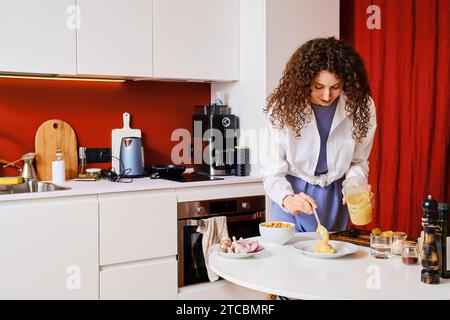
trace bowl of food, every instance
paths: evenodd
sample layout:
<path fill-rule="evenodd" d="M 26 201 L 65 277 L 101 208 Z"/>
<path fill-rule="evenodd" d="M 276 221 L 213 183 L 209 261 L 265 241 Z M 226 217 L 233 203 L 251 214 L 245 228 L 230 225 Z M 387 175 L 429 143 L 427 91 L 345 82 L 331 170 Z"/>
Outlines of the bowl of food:
<path fill-rule="evenodd" d="M 261 237 L 267 242 L 272 244 L 283 245 L 293 238 L 295 231 L 295 226 L 293 223 L 274 221 L 270 221 L 268 222 L 264 222 L 259 224 L 259 229 Z"/>

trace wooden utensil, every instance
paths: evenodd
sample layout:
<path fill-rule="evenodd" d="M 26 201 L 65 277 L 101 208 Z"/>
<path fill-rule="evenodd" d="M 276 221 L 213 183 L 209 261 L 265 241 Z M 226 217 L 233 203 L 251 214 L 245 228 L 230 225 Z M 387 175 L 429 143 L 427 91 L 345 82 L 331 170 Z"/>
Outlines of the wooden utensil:
<path fill-rule="evenodd" d="M 56 153 L 59 149 L 62 153 L 62 157 L 61 159 L 65 161 L 65 171 L 66 179 L 76 178 L 78 175 L 77 141 L 75 133 L 73 129 L 69 124 L 62 120 L 52 119 L 41 124 L 36 133 L 35 142 L 36 164 L 37 174 L 39 180 L 52 180 L 52 161 L 56 159 Z"/>
<path fill-rule="evenodd" d="M 120 155 L 120 147 L 122 139 L 126 137 L 136 137 L 141 138 L 141 129 L 130 129 L 130 113 L 126 112 L 123 115 L 123 128 L 119 129 L 112 129 L 112 167 L 115 172 L 118 173 L 120 172 L 120 163 L 119 159 Z"/>
<path fill-rule="evenodd" d="M 370 245 L 370 231 L 359 229 L 351 229 L 353 230 L 348 230 L 330 233 L 329 236 L 330 240 L 333 240 L 347 242 L 358 245 L 369 247 Z"/>

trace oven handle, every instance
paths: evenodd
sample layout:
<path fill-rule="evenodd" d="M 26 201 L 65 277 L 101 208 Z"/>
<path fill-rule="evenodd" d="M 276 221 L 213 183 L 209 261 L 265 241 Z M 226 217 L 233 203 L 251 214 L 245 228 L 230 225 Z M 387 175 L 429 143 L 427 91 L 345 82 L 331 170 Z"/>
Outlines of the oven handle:
<path fill-rule="evenodd" d="M 261 211 L 250 214 L 248 214 L 244 215 L 227 217 L 227 222 L 229 222 L 234 223 L 232 222 L 247 221 L 256 220 L 262 218 L 264 219 L 265 215 L 265 211 Z M 185 220 L 185 225 L 188 226 L 204 226 L 204 222 L 203 219 L 187 219 L 189 220 Z"/>

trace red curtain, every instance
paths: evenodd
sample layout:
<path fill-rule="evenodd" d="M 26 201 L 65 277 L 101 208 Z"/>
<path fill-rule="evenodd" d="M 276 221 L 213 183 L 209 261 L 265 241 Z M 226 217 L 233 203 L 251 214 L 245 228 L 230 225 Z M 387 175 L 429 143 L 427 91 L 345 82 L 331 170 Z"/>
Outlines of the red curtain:
<path fill-rule="evenodd" d="M 377 108 L 378 128 L 370 158 L 370 174 L 369 181 L 374 188 L 378 205 L 374 213 L 374 222 L 365 228 L 379 227 L 383 230 L 406 231 L 410 237 L 417 237 L 422 229 L 421 222 L 422 211 L 421 203 L 425 196 L 431 195 L 440 202 L 450 202 L 450 80 L 450 0 L 341 0 L 341 37 L 351 41 L 365 61 L 373 95 Z M 378 6 L 380 15 L 380 29 L 370 29 L 367 25 L 374 13 L 372 5 Z"/>

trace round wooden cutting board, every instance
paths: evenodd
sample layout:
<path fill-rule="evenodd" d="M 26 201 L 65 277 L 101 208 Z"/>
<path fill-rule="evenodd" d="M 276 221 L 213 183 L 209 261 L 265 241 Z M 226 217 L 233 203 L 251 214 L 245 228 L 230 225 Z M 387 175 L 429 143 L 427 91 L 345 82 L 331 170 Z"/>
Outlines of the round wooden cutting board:
<path fill-rule="evenodd" d="M 52 180 L 52 161 L 56 159 L 56 153 L 58 149 L 62 152 L 61 160 L 65 160 L 65 171 L 66 179 L 76 178 L 78 175 L 77 141 L 75 133 L 72 127 L 64 121 L 56 119 L 52 119 L 41 124 L 36 133 L 35 140 L 36 166 L 38 178 L 40 180 Z"/>

